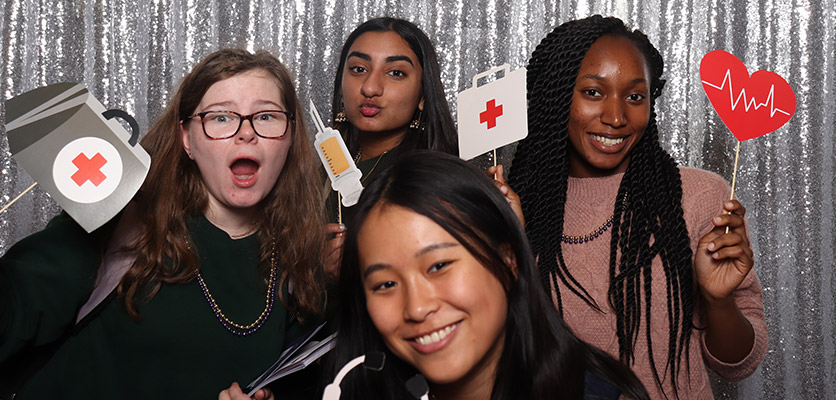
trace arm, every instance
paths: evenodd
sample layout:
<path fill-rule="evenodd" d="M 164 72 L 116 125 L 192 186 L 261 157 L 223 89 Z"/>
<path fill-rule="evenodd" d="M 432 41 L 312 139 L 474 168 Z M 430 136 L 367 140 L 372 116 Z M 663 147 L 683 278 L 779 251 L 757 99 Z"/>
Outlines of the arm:
<path fill-rule="evenodd" d="M 7 359 L 21 349 L 29 345 L 42 345 L 60 338 L 74 323 L 77 310 L 89 296 L 100 261 L 101 250 L 95 235 L 88 234 L 66 214 L 61 214 L 52 220 L 45 229 L 19 241 L 0 260 L 0 315 L 0 361 Z"/>
<path fill-rule="evenodd" d="M 745 210 L 737 200 L 725 202 L 723 209 L 730 214 L 722 213 L 712 218 L 713 229 L 701 238 L 695 252 L 694 267 L 705 330 L 702 339 L 706 360 L 709 366 L 726 379 L 738 380 L 752 373 L 765 354 L 767 343 L 760 286 L 753 270 L 754 258 L 746 230 Z M 725 234 L 726 225 L 731 229 Z"/>

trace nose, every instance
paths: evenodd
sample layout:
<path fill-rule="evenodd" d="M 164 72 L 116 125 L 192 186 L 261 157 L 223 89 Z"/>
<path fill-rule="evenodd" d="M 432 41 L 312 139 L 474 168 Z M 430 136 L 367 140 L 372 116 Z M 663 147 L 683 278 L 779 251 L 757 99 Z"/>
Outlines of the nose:
<path fill-rule="evenodd" d="M 251 117 L 250 118 L 242 120 L 242 122 L 238 132 L 236 136 L 236 141 L 246 143 L 257 139 Z"/>
<path fill-rule="evenodd" d="M 367 73 L 361 87 L 361 94 L 365 97 L 369 98 L 382 95 L 383 87 L 377 74 L 373 73 Z"/>
<path fill-rule="evenodd" d="M 604 108 L 601 119 L 604 124 L 617 128 L 626 125 L 627 118 L 624 107 L 623 101 L 619 98 L 611 97 L 605 101 Z"/>
<path fill-rule="evenodd" d="M 420 322 L 425 320 L 429 316 L 438 310 L 439 306 L 439 302 L 436 298 L 432 285 L 425 281 L 423 277 L 411 281 L 405 291 L 404 312 L 404 319 L 408 321 Z"/>

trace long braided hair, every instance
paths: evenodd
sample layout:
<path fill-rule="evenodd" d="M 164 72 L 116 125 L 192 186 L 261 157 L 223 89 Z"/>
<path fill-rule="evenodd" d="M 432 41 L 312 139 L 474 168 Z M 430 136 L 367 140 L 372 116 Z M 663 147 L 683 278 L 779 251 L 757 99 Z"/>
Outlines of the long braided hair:
<path fill-rule="evenodd" d="M 527 81 L 529 134 L 517 147 L 510 183 L 520 196 L 527 221 L 527 231 L 533 252 L 539 256 L 539 266 L 546 289 L 555 289 L 558 309 L 563 312 L 559 281 L 570 291 L 598 310 L 599 306 L 569 271 L 563 257 L 560 240 L 554 238 L 554 226 L 563 227 L 569 165 L 568 121 L 575 82 L 585 53 L 597 39 L 605 35 L 624 37 L 632 41 L 644 56 L 650 70 L 651 112 L 645 132 L 630 154 L 630 161 L 618 190 L 614 210 L 609 269 L 609 301 L 616 314 L 620 359 L 631 365 L 635 360 L 634 348 L 642 321 L 645 326 L 651 368 L 660 390 L 662 378 L 654 362 L 650 323 L 651 301 L 651 267 L 654 257 L 660 257 L 666 278 L 669 333 L 666 365 L 663 371 L 669 372 L 677 398 L 676 377 L 679 372 L 683 353 L 687 361 L 694 310 L 694 292 L 692 266 L 692 253 L 681 206 L 682 192 L 680 175 L 675 161 L 659 144 L 654 104 L 662 89 L 663 60 L 646 36 L 638 30 L 631 31 L 617 18 L 595 16 L 562 24 L 540 42 L 529 61 Z"/>

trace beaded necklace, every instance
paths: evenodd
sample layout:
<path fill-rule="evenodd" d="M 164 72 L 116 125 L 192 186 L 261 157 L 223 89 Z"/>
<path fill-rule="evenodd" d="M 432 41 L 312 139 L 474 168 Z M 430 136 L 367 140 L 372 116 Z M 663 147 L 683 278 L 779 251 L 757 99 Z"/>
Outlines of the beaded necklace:
<path fill-rule="evenodd" d="M 198 269 L 194 268 L 195 275 L 199 285 L 206 299 L 215 315 L 219 321 L 229 332 L 239 336 L 247 336 L 259 330 L 272 312 L 274 302 L 277 283 L 277 270 L 275 244 L 274 243 L 271 259 L 271 270 L 269 280 L 269 285 L 265 302 L 265 308 L 257 319 L 249 325 L 243 325 L 236 323 L 225 316 L 206 285 Z M 187 247 L 190 249 L 189 241 L 186 239 Z"/>
<path fill-rule="evenodd" d="M 597 228 L 591 232 L 585 235 L 579 236 L 572 236 L 561 234 L 561 239 L 564 243 L 569 244 L 580 244 L 588 242 L 593 240 L 599 237 L 611 227 L 615 214 L 613 214 L 601 225 Z M 622 204 L 626 207 L 627 203 L 626 195 Z"/>

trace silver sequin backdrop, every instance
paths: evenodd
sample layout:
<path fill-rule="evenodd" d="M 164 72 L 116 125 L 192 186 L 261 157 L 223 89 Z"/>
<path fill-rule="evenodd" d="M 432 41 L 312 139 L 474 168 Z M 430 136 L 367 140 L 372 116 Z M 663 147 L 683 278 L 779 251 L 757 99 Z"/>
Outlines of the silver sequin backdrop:
<path fill-rule="evenodd" d="M 344 38 L 359 23 L 371 17 L 390 15 L 413 20 L 434 40 L 441 58 L 442 76 L 451 105 L 455 105 L 455 93 L 466 88 L 474 74 L 507 61 L 514 68 L 524 66 L 538 41 L 560 22 L 597 13 L 617 16 L 646 33 L 665 56 L 667 85 L 659 107 L 660 133 L 666 147 L 680 163 L 714 171 L 731 180 L 735 140 L 715 114 L 698 80 L 700 58 L 710 50 L 722 48 L 740 57 L 750 70 L 767 69 L 786 77 L 798 96 L 798 109 L 792 120 L 778 132 L 742 143 L 737 194 L 748 208 L 757 270 L 762 283 L 771 344 L 765 361 L 753 376 L 737 384 L 715 382 L 715 392 L 719 398 L 773 399 L 836 398 L 836 279 L 834 275 L 834 125 L 836 121 L 836 0 L 447 0 L 435 3 L 418 1 L 309 0 L 283 1 L 169 0 L 127 1 L 113 0 L 5 0 L 0 22 L 0 102 L 39 86 L 62 81 L 82 81 L 107 108 L 122 108 L 136 116 L 143 133 L 160 113 L 180 78 L 202 55 L 221 47 L 232 46 L 273 51 L 292 69 L 301 98 L 314 100 L 322 112 L 327 114 L 337 56 Z M 42 227 L 59 209 L 45 193 L 36 188 L 0 217 L 0 254 L 16 241 Z M 10 156 L 4 128 L 0 128 L 0 207 L 33 183 Z M 513 152 L 504 148 L 499 161 L 510 163 Z M 4 110 L 0 103 L 0 123 L 4 123 Z"/>

